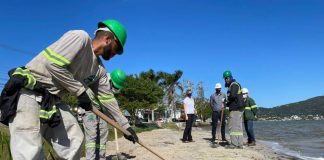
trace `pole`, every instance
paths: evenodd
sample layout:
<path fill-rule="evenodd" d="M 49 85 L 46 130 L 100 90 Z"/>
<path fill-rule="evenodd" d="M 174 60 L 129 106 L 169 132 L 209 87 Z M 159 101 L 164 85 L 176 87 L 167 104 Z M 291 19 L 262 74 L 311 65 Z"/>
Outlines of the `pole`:
<path fill-rule="evenodd" d="M 220 129 L 220 133 L 221 131 L 222 123 L 223 120 L 224 108 L 221 110 L 221 115 L 220 128 L 219 126 Z M 220 140 L 219 136 L 221 136 L 219 135 L 222 133 L 218 134 L 218 145 L 220 141 Z"/>
<path fill-rule="evenodd" d="M 116 145 L 116 156 L 118 160 L 120 159 L 119 156 L 119 150 L 118 139 L 117 130 L 118 129 L 114 128 L 115 139 Z"/>
<path fill-rule="evenodd" d="M 92 107 L 92 112 L 108 123 L 123 133 L 127 135 L 131 135 L 132 134 L 127 131 L 127 130 L 123 128 L 113 120 L 108 117 L 97 109 L 96 107 Z M 145 148 L 152 153 L 159 157 L 160 159 L 165 160 L 162 156 L 157 153 L 147 146 L 142 142 L 139 140 L 136 142 Z"/>

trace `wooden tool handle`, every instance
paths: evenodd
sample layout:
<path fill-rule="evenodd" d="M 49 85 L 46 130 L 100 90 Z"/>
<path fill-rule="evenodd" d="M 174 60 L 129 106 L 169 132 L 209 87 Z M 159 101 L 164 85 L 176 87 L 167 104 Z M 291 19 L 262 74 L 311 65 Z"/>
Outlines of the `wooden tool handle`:
<path fill-rule="evenodd" d="M 123 133 L 127 135 L 131 135 L 131 133 L 122 127 L 117 123 L 113 120 L 101 112 L 95 107 L 92 107 L 92 112 L 108 123 Z M 160 159 L 165 160 L 163 157 L 144 144 L 144 143 L 139 140 L 136 142 L 145 148 L 152 153 L 159 157 Z"/>

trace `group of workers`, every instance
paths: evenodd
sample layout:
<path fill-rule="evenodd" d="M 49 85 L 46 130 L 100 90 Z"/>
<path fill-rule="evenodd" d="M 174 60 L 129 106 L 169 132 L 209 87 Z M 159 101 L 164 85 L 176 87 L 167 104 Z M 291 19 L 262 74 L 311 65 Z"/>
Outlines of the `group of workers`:
<path fill-rule="evenodd" d="M 10 145 L 12 158 L 16 160 L 25 159 L 44 159 L 42 138 L 49 142 L 61 160 L 62 159 L 80 160 L 82 147 L 85 141 L 86 159 L 105 159 L 106 143 L 108 135 L 108 124 L 92 112 L 94 106 L 107 116 L 111 117 L 122 127 L 131 134 L 123 136 L 134 143 L 138 141 L 138 137 L 121 111 L 114 95 L 125 87 L 126 74 L 118 69 L 108 73 L 101 60 L 100 56 L 105 60 L 109 60 L 115 56 L 123 53 L 127 35 L 126 30 L 122 24 L 115 20 L 110 19 L 98 23 L 93 40 L 84 30 L 72 30 L 67 32 L 59 39 L 47 47 L 23 67 L 14 68 L 8 72 L 10 78 L 6 84 L 1 94 L 0 109 L 0 122 L 8 125 L 10 133 Z M 237 104 L 237 96 L 242 93 L 246 104 L 244 111 L 245 125 L 249 137 L 248 144 L 255 144 L 252 121 L 255 116 L 255 102 L 247 96 L 248 91 L 240 86 L 233 78 L 230 72 L 226 71 L 223 76 L 229 90 L 226 97 L 221 91 L 221 85 L 216 83 L 216 93 L 212 95 L 211 103 L 213 107 L 212 140 L 215 140 L 217 122 L 223 112 L 225 102 L 230 111 L 229 125 L 231 140 L 231 149 L 243 146 L 242 118 L 243 110 Z M 187 90 L 187 97 L 184 101 L 187 107 L 186 112 L 187 125 L 183 137 L 183 142 L 192 142 L 191 129 L 195 114 L 192 90 Z M 80 107 L 84 110 L 83 123 L 85 137 L 76 119 L 70 112 L 70 108 L 60 99 L 69 93 L 76 96 Z M 224 127 L 222 127 L 222 139 L 226 140 Z"/>
<path fill-rule="evenodd" d="M 227 142 L 225 135 L 225 121 L 224 110 L 227 106 L 229 110 L 229 124 L 228 124 L 230 139 L 230 145 L 225 146 L 226 148 L 233 149 L 237 148 L 242 149 L 243 147 L 243 129 L 242 125 L 244 120 L 245 131 L 248 137 L 246 145 L 251 146 L 255 146 L 256 144 L 253 127 L 253 122 L 256 118 L 257 110 L 257 106 L 254 100 L 248 96 L 249 92 L 247 88 L 241 88 L 241 86 L 233 77 L 231 71 L 226 71 L 222 74 L 225 81 L 225 87 L 228 87 L 227 95 L 221 92 L 222 85 L 218 82 L 215 86 L 215 93 L 210 96 L 210 105 L 212 108 L 212 142 L 216 141 L 215 140 L 216 131 L 218 120 L 220 120 L 221 124 L 221 136 L 223 142 Z"/>
<path fill-rule="evenodd" d="M 255 146 L 256 144 L 253 127 L 253 122 L 256 118 L 257 110 L 257 106 L 252 98 L 248 96 L 249 92 L 247 88 L 241 88 L 241 86 L 233 77 L 231 71 L 226 71 L 222 74 L 225 81 L 225 85 L 228 89 L 227 94 L 225 94 L 221 91 L 222 87 L 221 83 L 216 83 L 215 88 L 215 92 L 210 97 L 210 104 L 212 111 L 212 118 L 211 129 L 212 131 L 211 142 L 215 143 L 216 137 L 216 133 L 218 121 L 220 120 L 221 125 L 221 142 L 230 143 L 224 147 L 230 149 L 242 149 L 244 144 L 243 141 L 243 120 L 248 139 L 245 144 L 249 146 Z M 186 91 L 186 97 L 183 101 L 184 106 L 184 110 L 186 117 L 186 126 L 183 135 L 182 139 L 183 143 L 194 142 L 193 138 L 192 140 L 191 130 L 196 112 L 193 98 L 191 89 Z M 230 138 L 230 142 L 226 140 L 225 131 L 225 118 L 224 111 L 227 107 L 229 111 L 228 125 Z"/>

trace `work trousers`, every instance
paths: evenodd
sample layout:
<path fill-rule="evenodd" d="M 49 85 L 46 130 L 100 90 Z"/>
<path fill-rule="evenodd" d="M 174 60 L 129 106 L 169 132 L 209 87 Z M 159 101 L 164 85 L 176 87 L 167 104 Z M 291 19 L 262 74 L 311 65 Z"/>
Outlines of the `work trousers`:
<path fill-rule="evenodd" d="M 231 143 L 233 145 L 239 147 L 243 146 L 243 133 L 242 120 L 243 112 L 241 111 L 230 111 L 229 124 L 229 128 Z"/>
<path fill-rule="evenodd" d="M 42 98 L 41 96 L 37 96 L 33 91 L 22 89 L 20 97 L 17 106 L 17 110 L 16 115 L 11 117 L 9 122 L 10 138 L 10 143 L 12 158 L 15 160 L 32 160 L 45 159 L 42 150 L 42 136 L 52 146 L 58 156 L 62 159 L 75 160 L 79 160 L 81 156 L 82 145 L 84 138 L 82 131 L 76 119 L 70 112 L 70 108 L 66 105 L 62 103 L 56 105 L 60 112 L 62 117 L 62 119 L 59 125 L 53 128 L 52 128 L 45 124 L 40 124 L 40 107 L 39 102 L 41 102 Z"/>
<path fill-rule="evenodd" d="M 253 126 L 253 120 L 246 120 L 245 122 L 244 120 L 245 130 L 246 131 L 248 138 L 248 143 L 255 142 L 255 138 Z"/>
<path fill-rule="evenodd" d="M 213 111 L 212 116 L 212 140 L 213 142 L 216 138 L 216 134 L 218 122 L 219 119 L 221 122 L 221 113 L 223 112 L 219 111 Z M 222 140 L 225 140 L 226 139 L 225 134 L 225 118 L 224 115 L 221 123 L 221 134 Z"/>
<path fill-rule="evenodd" d="M 105 160 L 106 158 L 106 143 L 108 139 L 108 126 L 106 122 L 90 111 L 86 111 L 82 118 L 83 119 L 83 123 L 86 141 L 85 148 L 86 146 L 86 159 L 89 160 Z"/>
<path fill-rule="evenodd" d="M 183 139 L 181 140 L 186 141 L 190 141 L 192 140 L 192 136 L 191 134 L 193 123 L 195 119 L 195 114 L 187 114 L 188 118 L 187 122 L 186 120 L 186 125 L 185 129 L 183 133 Z"/>

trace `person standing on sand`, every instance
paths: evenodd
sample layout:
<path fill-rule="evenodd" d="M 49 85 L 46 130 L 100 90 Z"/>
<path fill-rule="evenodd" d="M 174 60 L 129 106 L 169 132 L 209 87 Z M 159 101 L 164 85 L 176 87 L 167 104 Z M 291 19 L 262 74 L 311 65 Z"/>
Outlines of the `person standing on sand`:
<path fill-rule="evenodd" d="M 256 144 L 254 132 L 253 127 L 253 122 L 256 118 L 257 108 L 257 106 L 254 100 L 250 97 L 249 98 L 248 92 L 249 92 L 247 88 L 243 88 L 242 90 L 243 98 L 246 104 L 243 115 L 244 119 L 245 130 L 247 134 L 248 138 L 247 145 L 250 146 L 255 146 Z"/>
<path fill-rule="evenodd" d="M 242 110 L 243 104 L 242 106 L 243 99 L 241 93 L 241 87 L 239 83 L 232 77 L 232 73 L 230 71 L 226 71 L 223 73 L 223 77 L 225 81 L 225 87 L 228 87 L 227 96 L 227 105 L 229 108 L 230 113 L 229 122 L 229 129 L 231 141 L 231 144 L 226 146 L 227 149 L 243 149 L 243 135 L 242 122 L 243 108 Z"/>
<path fill-rule="evenodd" d="M 212 137 L 211 141 L 214 142 L 215 142 L 216 137 L 217 125 L 219 119 L 221 122 L 221 131 L 222 141 L 226 141 L 225 134 L 225 120 L 224 116 L 221 120 L 222 115 L 224 111 L 224 103 L 226 98 L 225 94 L 221 92 L 221 89 L 222 87 L 220 83 L 216 83 L 215 88 L 215 93 L 213 93 L 210 97 L 210 105 L 213 112 L 212 113 Z"/>
<path fill-rule="evenodd" d="M 195 119 L 195 115 L 196 111 L 194 105 L 194 99 L 192 97 L 192 90 L 190 89 L 189 88 L 186 92 L 186 98 L 183 100 L 184 108 L 185 115 L 186 125 L 185 129 L 183 133 L 183 137 L 182 139 L 183 143 L 194 142 L 194 139 L 193 141 L 191 133 L 192 129 L 192 126 Z"/>

